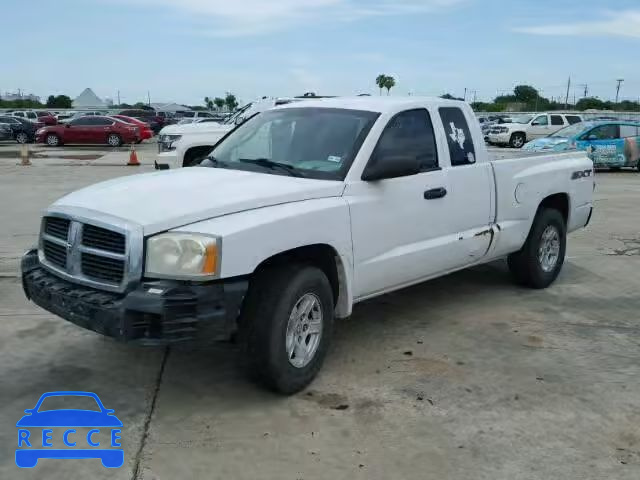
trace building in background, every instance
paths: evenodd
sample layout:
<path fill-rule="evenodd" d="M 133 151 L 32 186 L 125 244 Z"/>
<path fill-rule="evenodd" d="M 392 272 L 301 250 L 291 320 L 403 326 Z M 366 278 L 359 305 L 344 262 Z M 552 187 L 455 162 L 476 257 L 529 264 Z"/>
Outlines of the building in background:
<path fill-rule="evenodd" d="M 5 94 L 0 94 L 0 100 L 8 101 L 27 100 L 36 102 L 40 102 L 40 97 L 33 94 L 24 94 L 20 91 L 15 93 L 5 92 Z"/>
<path fill-rule="evenodd" d="M 154 110 L 158 111 L 171 112 L 175 113 L 176 112 L 181 112 L 192 111 L 189 107 L 175 103 L 155 102 L 157 103 L 151 103 L 150 105 Z"/>
<path fill-rule="evenodd" d="M 90 88 L 86 88 L 79 96 L 74 99 L 72 104 L 74 108 L 103 108 L 107 106 L 105 102 L 96 95 Z"/>

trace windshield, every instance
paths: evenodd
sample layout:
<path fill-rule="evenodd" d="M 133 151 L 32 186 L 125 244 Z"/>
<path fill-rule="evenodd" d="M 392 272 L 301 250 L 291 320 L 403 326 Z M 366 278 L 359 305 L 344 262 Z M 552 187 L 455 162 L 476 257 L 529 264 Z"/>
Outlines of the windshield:
<path fill-rule="evenodd" d="M 571 138 L 579 135 L 586 130 L 592 126 L 592 124 L 579 123 L 571 125 L 560 130 L 548 136 L 552 137 Z"/>
<path fill-rule="evenodd" d="M 515 116 L 511 117 L 511 123 L 518 123 L 525 124 L 529 122 L 532 118 L 532 115 L 521 115 L 519 116 Z"/>
<path fill-rule="evenodd" d="M 374 112 L 356 110 L 325 108 L 290 108 L 268 111 L 253 117 L 231 133 L 212 151 L 209 161 L 205 160 L 203 166 L 228 168 L 263 172 L 273 174 L 288 174 L 318 179 L 343 180 L 363 141 L 379 114 Z"/>

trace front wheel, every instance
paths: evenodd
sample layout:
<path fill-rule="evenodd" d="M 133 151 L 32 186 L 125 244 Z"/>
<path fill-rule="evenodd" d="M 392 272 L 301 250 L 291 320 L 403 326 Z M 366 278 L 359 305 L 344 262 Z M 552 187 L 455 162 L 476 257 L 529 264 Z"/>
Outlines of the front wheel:
<path fill-rule="evenodd" d="M 319 372 L 330 343 L 333 326 L 334 308 L 332 288 L 326 275 L 316 267 L 304 265 L 290 265 L 263 270 L 253 279 L 244 306 L 240 323 L 252 374 L 268 388 L 284 394 L 293 394 L 307 386 Z"/>
<path fill-rule="evenodd" d="M 107 142 L 109 146 L 116 147 L 118 147 L 122 145 L 122 140 L 120 136 L 116 134 L 109 134 L 107 138 Z"/>
<path fill-rule="evenodd" d="M 24 132 L 18 132 L 15 138 L 18 144 L 24 144 L 28 143 L 29 139 L 29 136 Z"/>
<path fill-rule="evenodd" d="M 515 133 L 510 137 L 509 144 L 512 148 L 519 148 L 523 147 L 526 142 L 526 136 L 522 133 Z"/>
<path fill-rule="evenodd" d="M 60 139 L 56 134 L 48 134 L 45 139 L 46 144 L 51 147 L 56 147 L 60 145 L 61 144 Z"/>
<path fill-rule="evenodd" d="M 566 248 L 566 227 L 564 217 L 557 209 L 545 209 L 539 211 L 535 217 L 533 225 L 525 243 L 521 250 L 508 256 L 509 268 L 517 283 L 533 288 L 539 289 L 548 287 L 557 277 L 561 270 L 564 260 Z"/>

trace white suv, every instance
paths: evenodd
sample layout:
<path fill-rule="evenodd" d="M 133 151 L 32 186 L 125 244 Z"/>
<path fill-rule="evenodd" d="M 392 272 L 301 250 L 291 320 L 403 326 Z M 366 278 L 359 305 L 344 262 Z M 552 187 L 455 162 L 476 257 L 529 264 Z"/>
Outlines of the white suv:
<path fill-rule="evenodd" d="M 576 114 L 554 113 L 541 113 L 541 114 L 513 116 L 511 122 L 493 126 L 489 129 L 487 140 L 489 144 L 504 145 L 508 145 L 514 148 L 520 148 L 526 143 L 531 140 L 549 135 L 569 125 L 584 121 L 581 115 Z"/>

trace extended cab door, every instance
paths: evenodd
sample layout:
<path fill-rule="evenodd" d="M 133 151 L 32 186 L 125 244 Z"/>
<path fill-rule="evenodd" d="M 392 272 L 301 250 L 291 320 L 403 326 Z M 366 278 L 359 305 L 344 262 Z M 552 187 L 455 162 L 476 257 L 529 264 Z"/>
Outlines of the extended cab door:
<path fill-rule="evenodd" d="M 430 114 L 425 108 L 403 111 L 391 118 L 382 133 L 363 173 L 363 178 L 369 169 L 384 166 L 385 162 L 415 162 L 415 171 L 399 173 L 395 177 L 368 181 L 357 181 L 347 184 L 344 196 L 350 207 L 354 256 L 354 297 L 358 299 L 403 286 L 451 269 L 457 260 L 450 250 L 455 236 L 451 226 L 453 213 L 450 206 L 451 200 L 446 157 L 441 165 L 432 122 Z"/>
<path fill-rule="evenodd" d="M 474 125 L 474 118 L 465 113 L 460 107 L 439 107 L 439 117 L 442 123 L 450 166 L 446 167 L 449 185 L 448 198 L 448 208 L 450 208 L 449 228 L 455 233 L 455 242 L 451 245 L 450 254 L 455 256 L 457 268 L 476 262 L 486 254 L 495 234 L 490 226 L 494 219 L 494 181 L 492 168 L 486 154 L 481 133 L 476 131 L 475 141 L 469 125 Z"/>

